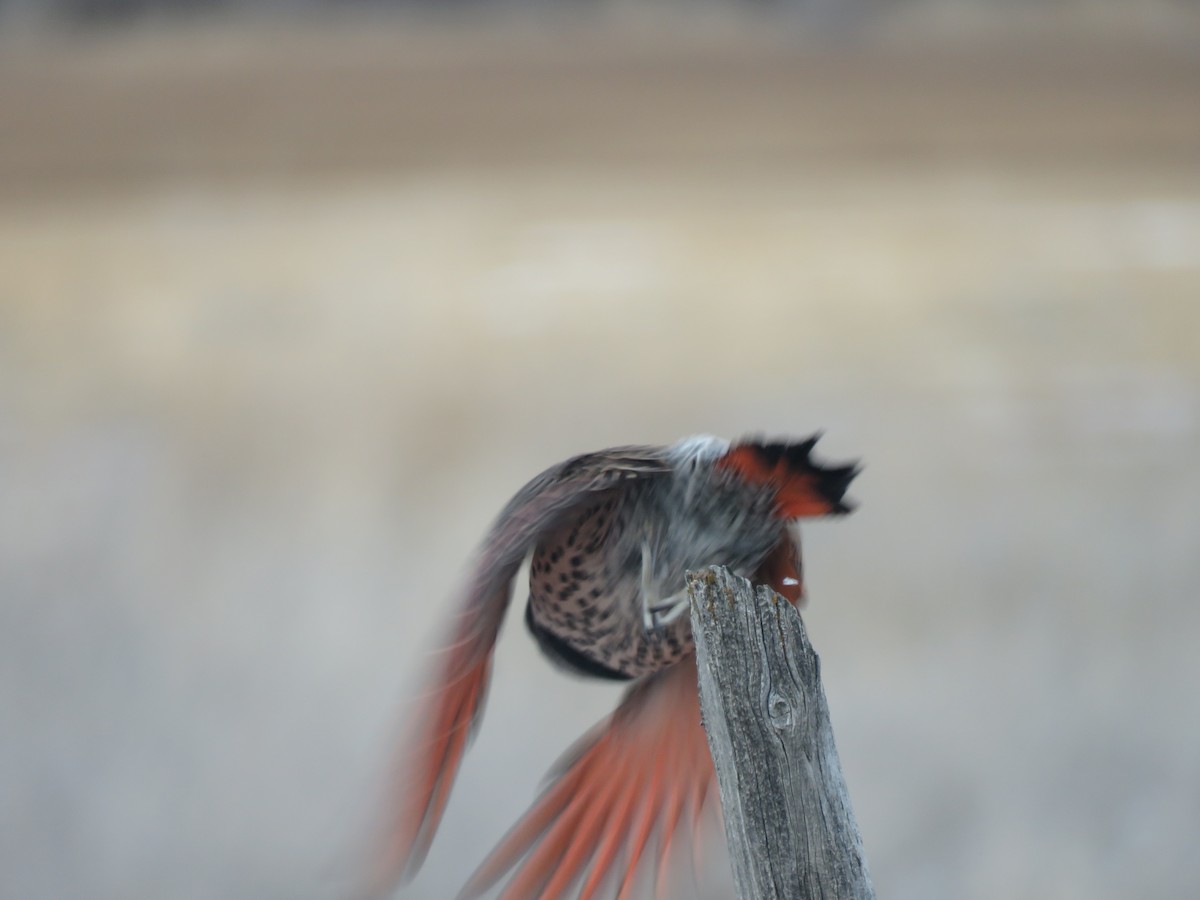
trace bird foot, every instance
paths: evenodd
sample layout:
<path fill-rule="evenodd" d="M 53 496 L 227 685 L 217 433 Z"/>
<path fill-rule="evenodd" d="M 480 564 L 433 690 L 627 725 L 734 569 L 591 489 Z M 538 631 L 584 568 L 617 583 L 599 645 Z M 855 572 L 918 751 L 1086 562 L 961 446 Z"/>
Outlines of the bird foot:
<path fill-rule="evenodd" d="M 643 539 L 641 551 L 641 585 L 643 604 L 643 623 L 646 631 L 654 631 L 665 627 L 680 617 L 689 607 L 689 600 L 686 589 L 680 591 L 666 598 L 655 599 L 652 552 L 648 541 Z"/>
<path fill-rule="evenodd" d="M 686 591 L 682 591 L 656 603 L 647 603 L 644 608 L 644 625 L 648 631 L 665 627 L 672 623 L 689 610 L 689 598 Z"/>

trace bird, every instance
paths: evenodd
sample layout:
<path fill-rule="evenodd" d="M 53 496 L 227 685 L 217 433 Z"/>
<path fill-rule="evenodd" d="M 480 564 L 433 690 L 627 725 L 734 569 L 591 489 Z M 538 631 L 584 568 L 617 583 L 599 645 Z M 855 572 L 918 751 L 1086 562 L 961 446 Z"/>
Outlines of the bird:
<path fill-rule="evenodd" d="M 529 557 L 529 596 L 523 620 L 541 650 L 555 665 L 579 675 L 632 683 L 616 709 L 578 741 L 555 767 L 539 797 L 466 881 L 459 900 L 479 896 L 509 875 L 501 896 L 505 900 L 575 896 L 588 900 L 617 885 L 617 897 L 631 897 L 640 865 L 648 860 L 660 871 L 674 840 L 699 828 L 701 812 L 714 794 L 715 774 L 701 720 L 686 584 L 686 572 L 718 565 L 770 587 L 796 605 L 804 604 L 805 589 L 796 519 L 850 513 L 846 490 L 861 469 L 857 463 L 822 465 L 812 457 L 820 432 L 804 440 L 726 439 L 700 434 L 663 446 L 622 446 L 571 457 L 534 477 L 504 507 L 483 540 L 459 594 L 398 769 L 397 795 L 378 870 L 391 885 L 412 877 L 421 865 L 440 822 L 467 744 L 477 728 L 490 681 L 494 648 L 521 568 Z M 657 858 L 647 852 L 653 834 L 659 836 Z"/>

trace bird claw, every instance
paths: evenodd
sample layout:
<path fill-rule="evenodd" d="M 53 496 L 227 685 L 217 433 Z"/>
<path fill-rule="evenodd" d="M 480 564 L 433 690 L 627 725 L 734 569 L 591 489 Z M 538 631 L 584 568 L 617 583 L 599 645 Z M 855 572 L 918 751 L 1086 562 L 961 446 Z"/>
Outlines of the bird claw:
<path fill-rule="evenodd" d="M 648 541 L 642 540 L 642 560 L 641 582 L 643 605 L 643 623 L 646 631 L 653 631 L 666 627 L 680 617 L 690 607 L 686 589 L 661 600 L 654 599 L 653 568 L 651 549 Z"/>
<path fill-rule="evenodd" d="M 647 630 L 654 630 L 665 627 L 674 622 L 689 609 L 689 599 L 686 592 L 681 592 L 655 604 L 647 604 L 644 610 L 644 623 Z"/>

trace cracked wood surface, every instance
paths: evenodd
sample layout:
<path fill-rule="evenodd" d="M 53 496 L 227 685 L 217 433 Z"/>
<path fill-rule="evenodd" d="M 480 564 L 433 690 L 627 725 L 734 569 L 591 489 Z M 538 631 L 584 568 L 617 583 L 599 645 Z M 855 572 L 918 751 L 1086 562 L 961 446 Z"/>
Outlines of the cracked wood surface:
<path fill-rule="evenodd" d="M 819 660 L 808 638 L 798 611 L 766 586 L 755 587 L 719 567 L 688 575 L 692 622 L 696 640 L 703 719 L 718 777 L 727 838 L 739 899 L 874 898 L 862 843 L 839 762 L 820 676 Z"/>

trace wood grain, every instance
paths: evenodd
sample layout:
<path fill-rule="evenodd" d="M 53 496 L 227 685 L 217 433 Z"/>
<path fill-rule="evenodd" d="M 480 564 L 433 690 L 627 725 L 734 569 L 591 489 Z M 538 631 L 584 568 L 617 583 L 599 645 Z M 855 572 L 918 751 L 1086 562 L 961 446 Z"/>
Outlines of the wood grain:
<path fill-rule="evenodd" d="M 743 900 L 798 900 L 802 898 L 874 898 L 863 847 L 838 757 L 820 675 L 819 659 L 807 637 L 799 612 L 766 586 L 757 587 L 719 567 L 689 575 L 692 621 L 696 639 L 703 718 L 718 777 L 727 837 L 739 897 Z"/>

